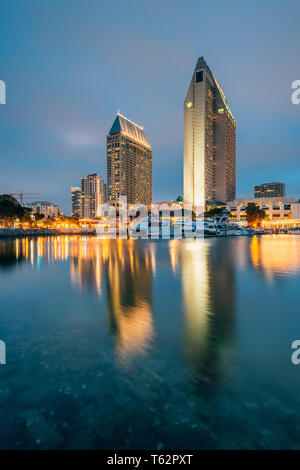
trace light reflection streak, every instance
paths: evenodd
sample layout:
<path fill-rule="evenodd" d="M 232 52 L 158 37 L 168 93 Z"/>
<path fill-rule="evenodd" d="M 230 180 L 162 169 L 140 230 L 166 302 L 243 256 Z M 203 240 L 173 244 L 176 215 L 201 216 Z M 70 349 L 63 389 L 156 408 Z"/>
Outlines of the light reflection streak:
<path fill-rule="evenodd" d="M 265 235 L 261 237 L 253 237 L 250 244 L 250 257 L 253 265 L 257 270 L 261 270 L 265 275 L 268 280 L 273 281 L 275 277 L 289 275 L 297 275 L 300 271 L 300 250 L 299 237 L 295 236 L 281 235 Z"/>
<path fill-rule="evenodd" d="M 97 298 L 102 299 L 104 290 L 106 294 L 108 324 L 115 344 L 115 349 L 118 360 L 121 364 L 127 363 L 133 355 L 145 355 L 151 346 L 154 336 L 154 330 L 152 314 L 152 277 L 156 271 L 155 246 L 137 243 L 131 240 L 114 240 L 83 237 L 75 236 L 43 237 L 29 240 L 28 238 L 14 241 L 15 258 L 21 258 L 23 253 L 26 260 L 30 261 L 31 265 L 41 269 L 44 262 L 61 261 L 70 260 L 70 277 L 71 283 L 83 292 L 95 293 Z"/>

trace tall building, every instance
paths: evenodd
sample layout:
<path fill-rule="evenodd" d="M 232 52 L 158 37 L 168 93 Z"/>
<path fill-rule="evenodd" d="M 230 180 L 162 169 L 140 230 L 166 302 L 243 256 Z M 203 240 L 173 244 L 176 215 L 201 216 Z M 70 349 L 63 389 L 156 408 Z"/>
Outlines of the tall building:
<path fill-rule="evenodd" d="M 72 217 L 78 217 L 79 219 L 81 212 L 80 214 L 81 204 L 81 191 L 80 187 L 71 187 L 71 213 Z"/>
<path fill-rule="evenodd" d="M 81 203 L 80 214 L 81 218 L 88 218 L 93 219 L 100 215 L 101 196 L 100 183 L 101 179 L 99 175 L 95 173 L 87 175 L 87 177 L 81 178 Z"/>
<path fill-rule="evenodd" d="M 102 204 L 106 202 L 106 194 L 105 196 L 106 190 L 106 185 L 104 181 L 104 177 L 103 179 L 100 175 L 100 190 L 101 200 L 101 204 Z"/>
<path fill-rule="evenodd" d="M 285 197 L 285 183 L 274 182 L 272 183 L 265 183 L 254 187 L 254 197 L 256 198 L 260 198 L 281 197 Z"/>
<path fill-rule="evenodd" d="M 184 102 L 184 202 L 196 206 L 204 207 L 206 202 L 211 200 L 224 201 L 235 199 L 236 193 L 236 123 L 223 92 L 202 56 L 197 61 L 196 67 Z"/>
<path fill-rule="evenodd" d="M 107 186 L 106 191 L 108 200 L 117 200 L 122 196 L 127 196 L 127 201 L 129 204 L 138 203 L 149 205 L 152 203 L 152 150 L 142 127 L 129 120 L 118 112 L 117 116 L 113 124 L 107 137 Z"/>

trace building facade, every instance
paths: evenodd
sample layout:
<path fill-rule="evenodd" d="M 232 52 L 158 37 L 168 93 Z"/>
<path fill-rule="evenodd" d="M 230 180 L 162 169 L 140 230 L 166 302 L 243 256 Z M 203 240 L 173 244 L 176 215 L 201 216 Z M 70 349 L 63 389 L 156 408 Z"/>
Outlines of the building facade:
<path fill-rule="evenodd" d="M 42 215 L 46 218 L 50 217 L 54 219 L 58 218 L 61 213 L 61 210 L 59 206 L 47 201 L 36 201 L 29 204 L 28 203 L 27 207 L 32 209 L 32 213 L 33 215 L 37 214 Z"/>
<path fill-rule="evenodd" d="M 80 187 L 71 187 L 71 213 L 72 217 L 80 218 L 81 212 L 81 191 Z"/>
<path fill-rule="evenodd" d="M 106 201 L 106 185 L 104 181 L 104 177 L 103 179 L 100 175 L 100 190 L 101 200 L 101 204 L 104 204 Z"/>
<path fill-rule="evenodd" d="M 272 198 L 259 198 L 239 199 L 227 203 L 226 205 L 231 213 L 231 219 L 238 221 L 246 221 L 246 209 L 248 203 L 254 203 L 264 210 L 266 214 L 265 222 L 272 221 L 276 222 L 284 220 L 287 221 L 300 219 L 300 204 L 299 200 L 293 198 L 279 197 Z"/>
<path fill-rule="evenodd" d="M 202 56 L 198 60 L 184 103 L 184 203 L 204 208 L 206 201 L 228 201 L 236 198 L 236 123 L 222 90 Z"/>
<path fill-rule="evenodd" d="M 260 198 L 281 197 L 285 197 L 285 184 L 283 183 L 278 182 L 274 182 L 272 183 L 264 183 L 260 185 L 255 186 L 254 189 L 254 197 L 256 198 Z"/>
<path fill-rule="evenodd" d="M 106 192 L 107 202 L 113 200 L 117 200 L 122 196 L 126 196 L 128 204 L 132 204 L 139 203 L 149 205 L 152 203 L 152 150 L 144 132 L 143 127 L 139 126 L 122 115 L 119 112 L 107 137 L 107 181 Z"/>
<path fill-rule="evenodd" d="M 80 189 L 81 193 L 80 204 L 80 217 L 83 218 L 94 219 L 100 215 L 101 195 L 101 179 L 99 175 L 95 173 L 87 175 L 89 176 L 81 178 L 81 184 Z"/>

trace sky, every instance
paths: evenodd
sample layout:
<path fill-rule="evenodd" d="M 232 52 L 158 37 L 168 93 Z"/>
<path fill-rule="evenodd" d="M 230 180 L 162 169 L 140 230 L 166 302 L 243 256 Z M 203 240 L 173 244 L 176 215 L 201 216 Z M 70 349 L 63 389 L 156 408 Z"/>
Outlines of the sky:
<path fill-rule="evenodd" d="M 0 0 L 0 79 L 5 81 L 7 89 L 6 104 L 0 106 L 0 193 L 38 193 L 33 199 L 47 200 L 60 205 L 66 214 L 70 214 L 70 187 L 79 185 L 80 178 L 95 171 L 106 179 L 106 138 L 118 110 L 128 118 L 142 125 L 153 150 L 153 201 L 172 200 L 183 193 L 183 103 L 198 57 L 203 56 L 223 89 L 237 123 L 237 197 L 252 197 L 254 184 L 271 181 L 286 182 L 288 196 L 300 198 L 300 105 L 291 104 L 291 82 L 300 79 L 299 45 L 300 41 L 299 15 L 300 5 L 298 0 L 228 1 L 176 0 Z"/>

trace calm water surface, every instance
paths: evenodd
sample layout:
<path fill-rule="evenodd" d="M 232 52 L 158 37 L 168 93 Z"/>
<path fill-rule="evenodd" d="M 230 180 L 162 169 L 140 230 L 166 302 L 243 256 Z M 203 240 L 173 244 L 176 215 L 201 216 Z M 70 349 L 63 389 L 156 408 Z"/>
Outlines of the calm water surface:
<path fill-rule="evenodd" d="M 300 448 L 300 367 L 291 363 L 291 343 L 300 337 L 300 236 L 279 235 L 249 238 L 155 241 L 105 240 L 78 236 L 0 241 L 0 340 L 6 341 L 7 365 L 0 365 L 0 447 L 26 449 L 165 449 Z"/>

